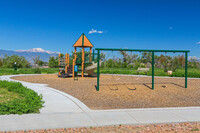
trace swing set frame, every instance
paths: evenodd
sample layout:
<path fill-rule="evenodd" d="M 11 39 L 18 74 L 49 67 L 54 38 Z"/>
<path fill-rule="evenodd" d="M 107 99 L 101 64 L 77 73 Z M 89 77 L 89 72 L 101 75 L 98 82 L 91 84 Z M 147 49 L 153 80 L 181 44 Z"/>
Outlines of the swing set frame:
<path fill-rule="evenodd" d="M 97 83 L 96 90 L 99 91 L 99 86 L 100 80 L 99 82 L 100 74 L 100 52 L 103 51 L 128 51 L 143 52 L 151 52 L 152 54 L 152 85 L 151 89 L 154 90 L 154 54 L 157 52 L 163 52 L 168 53 L 166 52 L 175 53 L 184 53 L 185 55 L 185 88 L 187 88 L 187 71 L 188 57 L 188 53 L 191 51 L 187 50 L 159 50 L 143 49 L 124 49 L 108 48 L 95 48 L 96 51 L 97 49 Z"/>

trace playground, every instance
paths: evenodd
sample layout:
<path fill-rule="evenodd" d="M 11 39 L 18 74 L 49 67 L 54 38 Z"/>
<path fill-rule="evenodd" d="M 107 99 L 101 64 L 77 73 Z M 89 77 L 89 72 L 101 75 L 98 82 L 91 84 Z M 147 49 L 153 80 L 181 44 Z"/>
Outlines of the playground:
<path fill-rule="evenodd" d="M 46 84 L 53 88 L 57 89 L 73 96 L 81 101 L 91 109 L 116 109 L 139 108 L 150 108 L 173 107 L 179 107 L 200 106 L 198 99 L 200 98 L 200 82 L 196 79 L 188 79 L 187 75 L 188 63 L 188 50 L 159 50 L 137 49 L 126 49 L 96 48 L 92 50 L 94 46 L 89 40 L 84 33 L 83 33 L 73 45 L 74 49 L 72 56 L 67 53 L 65 55 L 60 53 L 58 60 L 59 70 L 58 74 L 50 75 L 38 75 L 13 77 L 13 79 L 34 83 L 39 83 Z M 184 74 L 182 78 L 172 78 L 171 75 L 175 73 L 179 67 L 184 70 Z M 156 77 L 155 72 L 159 69 L 163 69 L 163 71 L 169 77 Z M 101 71 L 108 71 L 108 74 L 102 74 Z M 142 76 L 141 73 L 145 74 L 150 76 Z M 85 50 L 89 47 L 89 51 Z M 136 73 L 132 73 L 134 69 Z"/>
<path fill-rule="evenodd" d="M 130 83 L 130 80 L 132 84 L 122 85 L 113 85 L 110 83 L 116 83 L 116 80 L 110 75 L 103 75 L 103 73 L 100 77 L 100 81 L 102 84 L 99 91 L 96 91 L 95 84 L 96 86 L 96 78 L 85 77 L 81 78 L 81 77 L 76 81 L 72 78 L 58 78 L 57 75 L 39 75 L 25 76 L 13 77 L 13 79 L 34 83 L 38 83 L 47 84 L 51 87 L 64 92 L 73 96 L 81 101 L 85 104 L 91 109 L 115 109 L 138 108 L 149 108 L 172 107 L 181 107 L 200 106 L 199 97 L 200 99 L 200 83 L 198 79 L 188 79 L 188 88 L 184 88 L 184 82 L 185 82 L 184 78 L 169 78 L 155 77 L 155 88 L 153 91 L 151 88 L 151 77 L 141 77 L 137 80 L 138 76 L 122 76 L 118 82 L 124 83 L 128 78 Z M 115 74 L 116 78 L 119 76 Z"/>
<path fill-rule="evenodd" d="M 124 124 L 136 124 L 182 122 L 192 122 L 199 121 L 199 116 L 200 83 L 198 78 L 191 78 L 191 72 L 188 75 L 188 50 L 163 50 L 141 49 L 93 48 L 93 45 L 83 33 L 73 45 L 74 49 L 71 55 L 68 53 L 64 54 L 60 53 L 58 57 L 58 72 L 55 74 L 32 75 L 8 76 L 2 76 L 0 80 L 5 79 L 21 81 L 23 85 L 29 87 L 35 91 L 42 94 L 45 102 L 44 107 L 40 110 L 40 114 L 31 115 L 23 115 L 23 117 L 13 116 L 5 116 L 10 120 L 4 122 L 3 125 L 9 125 L 13 120 L 20 119 L 17 128 L 14 123 L 12 126 L 2 126 L 2 130 L 12 130 L 52 128 L 52 124 L 54 128 L 73 127 L 77 127 Z M 34 128 L 31 123 L 37 123 Z M 194 71 L 192 75 L 196 75 Z M 30 124 L 23 124 L 28 122 Z M 22 120 L 24 116 L 25 120 Z"/>

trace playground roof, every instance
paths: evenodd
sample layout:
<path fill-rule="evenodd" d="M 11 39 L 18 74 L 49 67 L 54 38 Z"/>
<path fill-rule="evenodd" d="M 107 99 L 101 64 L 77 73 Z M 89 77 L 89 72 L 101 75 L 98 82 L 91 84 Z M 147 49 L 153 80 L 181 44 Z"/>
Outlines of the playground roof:
<path fill-rule="evenodd" d="M 79 37 L 79 39 L 74 43 L 73 47 L 94 47 L 90 41 L 89 40 L 84 33 Z"/>

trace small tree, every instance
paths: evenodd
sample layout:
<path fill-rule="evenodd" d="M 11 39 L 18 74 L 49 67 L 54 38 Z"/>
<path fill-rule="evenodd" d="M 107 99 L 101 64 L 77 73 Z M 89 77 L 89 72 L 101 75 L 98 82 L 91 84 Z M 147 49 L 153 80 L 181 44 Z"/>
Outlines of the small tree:
<path fill-rule="evenodd" d="M 100 59 L 101 61 L 105 61 L 106 57 L 107 56 L 103 53 L 100 54 Z"/>
<path fill-rule="evenodd" d="M 172 71 L 175 72 L 179 65 L 178 58 L 176 55 L 174 58 L 173 56 L 171 67 Z"/>
<path fill-rule="evenodd" d="M 152 53 L 150 52 L 143 52 L 142 55 L 142 63 L 146 63 L 145 64 L 148 62 L 151 63 L 152 57 Z"/>
<path fill-rule="evenodd" d="M 179 54 L 178 59 L 179 63 L 182 69 L 185 63 L 185 59 L 184 55 L 182 55 L 180 56 Z"/>
<path fill-rule="evenodd" d="M 41 62 L 40 56 L 34 55 L 36 56 L 31 58 L 33 59 L 35 65 L 39 65 L 40 60 Z"/>
<path fill-rule="evenodd" d="M 58 66 L 58 57 L 54 58 L 56 57 L 53 56 L 49 58 L 49 61 L 48 66 L 51 68 L 57 68 Z"/>
<path fill-rule="evenodd" d="M 3 64 L 3 61 L 0 57 L 0 68 Z"/>
<path fill-rule="evenodd" d="M 162 65 L 162 67 L 163 67 L 165 72 L 167 72 L 167 63 L 168 65 L 166 57 L 162 54 L 161 53 L 159 60 L 159 61 Z"/>
<path fill-rule="evenodd" d="M 199 63 L 197 57 L 190 57 L 188 64 L 189 67 L 192 68 L 198 68 Z"/>
<path fill-rule="evenodd" d="M 43 66 L 44 65 L 44 61 L 40 60 L 38 63 L 39 66 Z"/>

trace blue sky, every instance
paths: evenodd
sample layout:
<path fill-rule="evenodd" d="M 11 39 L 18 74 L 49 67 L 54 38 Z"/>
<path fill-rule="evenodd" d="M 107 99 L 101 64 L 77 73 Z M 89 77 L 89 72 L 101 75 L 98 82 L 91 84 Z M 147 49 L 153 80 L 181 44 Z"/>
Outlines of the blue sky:
<path fill-rule="evenodd" d="M 72 45 L 84 31 L 95 47 L 102 48 L 121 48 L 144 49 L 178 49 L 189 50 L 191 51 L 190 56 L 196 56 L 200 57 L 200 0 L 120 0 L 111 1 L 113 0 L 42 0 L 0 0 L 0 49 L 12 50 L 37 48 L 37 47 L 52 51 L 58 51 L 64 53 L 69 52 L 73 50 Z M 99 31 L 99 33 L 88 34 L 93 29 Z"/>

